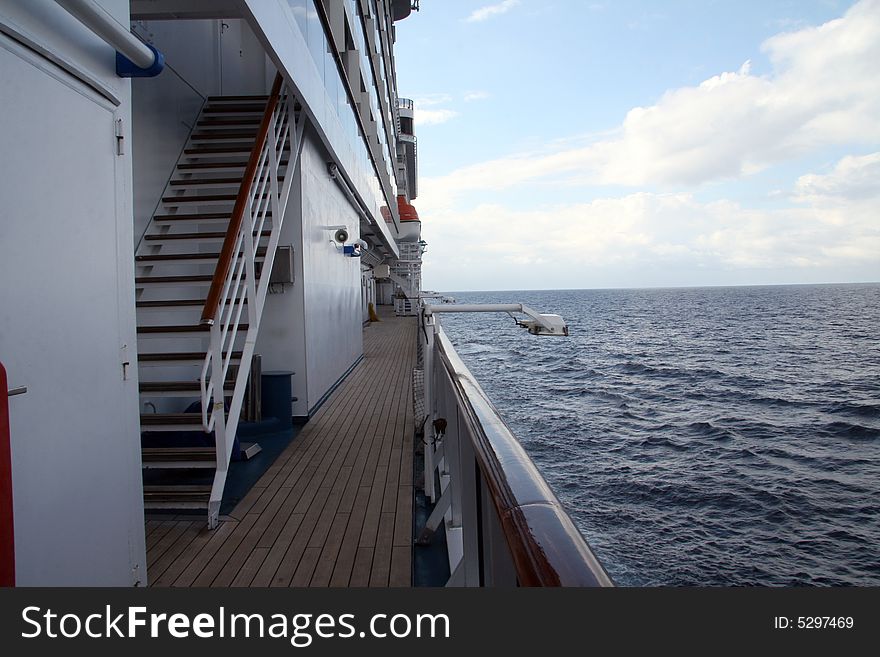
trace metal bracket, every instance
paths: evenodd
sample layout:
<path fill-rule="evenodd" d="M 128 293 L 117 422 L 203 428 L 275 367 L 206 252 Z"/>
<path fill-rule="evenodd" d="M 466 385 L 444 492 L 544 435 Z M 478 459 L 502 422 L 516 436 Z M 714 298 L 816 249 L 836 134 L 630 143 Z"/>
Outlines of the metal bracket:
<path fill-rule="evenodd" d="M 445 491 L 441 496 L 427 520 L 425 525 L 415 543 L 424 546 L 429 545 L 432 541 L 433 536 L 450 507 L 451 501 L 451 494 Z"/>

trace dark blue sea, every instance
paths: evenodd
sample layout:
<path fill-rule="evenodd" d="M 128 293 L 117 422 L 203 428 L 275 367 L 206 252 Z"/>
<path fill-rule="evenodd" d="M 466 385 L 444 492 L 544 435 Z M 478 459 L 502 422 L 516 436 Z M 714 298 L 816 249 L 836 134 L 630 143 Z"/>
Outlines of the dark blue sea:
<path fill-rule="evenodd" d="M 541 312 L 559 312 L 570 324 L 570 338 L 533 337 L 504 315 L 444 315 L 441 323 L 460 353 L 557 494 L 614 580 L 620 585 L 880 585 L 880 284 L 708 288 L 450 293 L 460 302 L 522 302 Z"/>

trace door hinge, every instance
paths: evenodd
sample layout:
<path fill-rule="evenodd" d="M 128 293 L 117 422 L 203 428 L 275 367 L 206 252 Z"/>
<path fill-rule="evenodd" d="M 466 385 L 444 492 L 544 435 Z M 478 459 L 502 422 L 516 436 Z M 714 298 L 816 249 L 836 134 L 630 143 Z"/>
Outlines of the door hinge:
<path fill-rule="evenodd" d="M 116 145 L 117 155 L 124 155 L 124 130 L 123 121 L 121 118 L 116 120 L 115 125 L 115 129 Z"/>

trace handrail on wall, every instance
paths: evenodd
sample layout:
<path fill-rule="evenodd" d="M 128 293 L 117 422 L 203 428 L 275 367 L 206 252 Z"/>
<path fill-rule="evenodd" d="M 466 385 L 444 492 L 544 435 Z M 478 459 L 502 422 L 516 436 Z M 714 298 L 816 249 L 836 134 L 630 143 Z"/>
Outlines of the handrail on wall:
<path fill-rule="evenodd" d="M 273 85 L 254 145 L 249 157 L 224 240 L 217 266 L 214 273 L 201 318 L 201 324 L 210 325 L 214 323 L 226 279 L 230 269 L 237 243 L 237 239 L 248 203 L 257 168 L 259 164 L 264 144 L 267 138 L 271 120 L 279 99 L 282 81 L 281 73 L 277 73 Z"/>

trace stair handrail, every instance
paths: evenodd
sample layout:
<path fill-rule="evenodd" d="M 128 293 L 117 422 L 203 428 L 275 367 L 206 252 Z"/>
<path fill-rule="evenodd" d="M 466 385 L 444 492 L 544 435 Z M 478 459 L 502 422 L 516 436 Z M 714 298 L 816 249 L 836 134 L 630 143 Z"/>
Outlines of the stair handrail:
<path fill-rule="evenodd" d="M 204 433 L 215 432 L 216 467 L 208 505 L 208 522 L 211 529 L 218 525 L 220 507 L 257 339 L 275 254 L 277 250 L 285 211 L 295 178 L 293 174 L 302 151 L 305 123 L 296 100 L 279 75 L 275 79 L 255 143 L 247 163 L 203 313 L 202 323 L 210 327 L 210 344 L 203 363 L 200 379 L 202 426 Z M 262 255 L 259 242 L 268 221 L 272 221 L 268 242 Z M 243 340 L 237 369 L 233 363 L 237 340 Z M 243 318 L 246 307 L 247 311 L 247 326 Z"/>
<path fill-rule="evenodd" d="M 200 321 L 204 325 L 214 325 L 221 297 L 237 246 L 238 237 L 249 200 L 257 168 L 262 158 L 262 154 L 268 134 L 273 114 L 280 97 L 282 78 L 281 74 L 277 72 L 260 126 L 248 160 L 224 240 L 216 268 L 213 276 Z"/>

